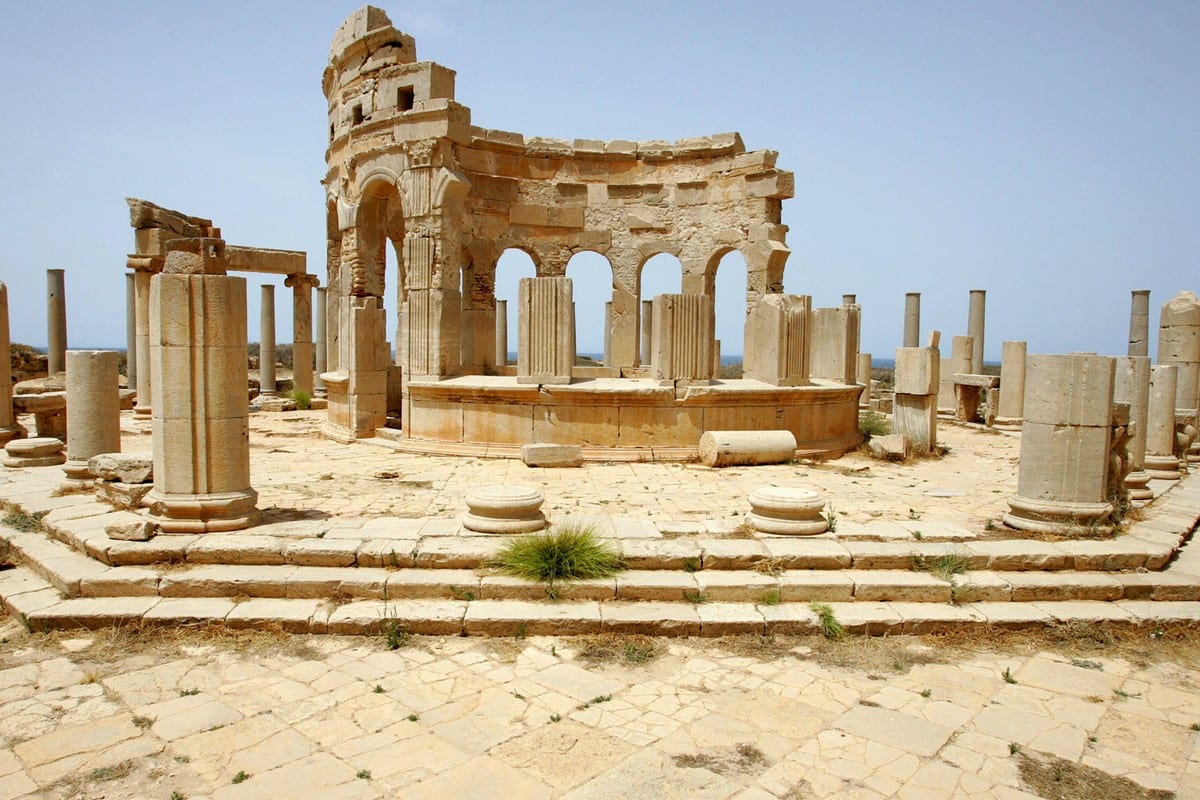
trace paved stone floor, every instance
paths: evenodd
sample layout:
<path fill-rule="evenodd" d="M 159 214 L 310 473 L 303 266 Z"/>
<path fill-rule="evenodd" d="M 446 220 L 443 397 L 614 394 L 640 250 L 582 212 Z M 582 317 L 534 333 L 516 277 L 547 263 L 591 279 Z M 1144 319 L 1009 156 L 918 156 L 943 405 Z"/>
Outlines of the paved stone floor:
<path fill-rule="evenodd" d="M 6 620 L 0 627 L 0 798 L 430 798 L 588 798 L 908 798 L 1157 797 L 1200 798 L 1200 660 L 1071 654 L 1038 646 L 990 652 L 944 650 L 928 639 L 725 641 L 628 639 L 626 645 L 653 645 L 659 654 L 644 663 L 585 659 L 589 639 L 416 638 L 391 651 L 380 638 L 160 632 L 123 638 L 110 632 L 33 635 Z M 1022 778 L 1022 764 L 1043 763 L 1104 779 L 1079 793 L 1041 794 Z"/>

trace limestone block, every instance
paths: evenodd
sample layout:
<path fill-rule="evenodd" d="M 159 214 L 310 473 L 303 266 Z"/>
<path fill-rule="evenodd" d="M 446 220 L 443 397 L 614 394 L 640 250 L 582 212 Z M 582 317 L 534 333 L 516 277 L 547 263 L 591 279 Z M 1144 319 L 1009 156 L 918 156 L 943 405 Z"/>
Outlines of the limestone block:
<path fill-rule="evenodd" d="M 732 431 L 707 431 L 700 437 L 698 452 L 701 463 L 711 467 L 785 463 L 795 458 L 796 444 L 795 436 L 789 430 L 736 430 Z"/>
<path fill-rule="evenodd" d="M 937 395 L 917 395 L 896 393 L 894 400 L 892 429 L 894 433 L 905 437 L 914 455 L 924 455 L 934 450 L 937 445 Z"/>
<path fill-rule="evenodd" d="M 518 350 L 517 383 L 564 384 L 570 383 L 575 356 L 575 326 L 571 279 L 559 277 L 520 278 L 518 289 Z"/>
<path fill-rule="evenodd" d="M 1178 294 L 1161 308 L 1157 363 L 1179 367 L 1176 401 L 1176 408 L 1195 409 L 1199 405 L 1198 394 L 1200 390 L 1200 299 L 1190 290 Z"/>
<path fill-rule="evenodd" d="M 483 486 L 468 492 L 466 499 L 468 511 L 463 518 L 463 525 L 469 530 L 485 533 L 522 533 L 540 530 L 545 527 L 546 521 L 541 509 L 545 498 L 540 491 L 529 487 L 505 485 Z"/>
<path fill-rule="evenodd" d="M 807 385 L 809 381 L 809 349 L 811 322 L 811 297 L 804 295 L 767 294 L 753 305 L 748 315 L 745 328 L 744 377 L 780 386 L 794 386 Z"/>
<path fill-rule="evenodd" d="M 893 433 L 888 435 L 878 436 L 872 436 L 867 445 L 870 451 L 875 456 L 890 461 L 906 461 L 912 456 L 912 447 L 907 437 L 901 433 Z"/>
<path fill-rule="evenodd" d="M 857 356 L 859 349 L 860 311 L 858 305 L 844 305 L 838 307 L 813 309 L 812 316 L 810 346 L 810 373 L 812 377 L 833 380 L 852 385 L 857 382 Z"/>
<path fill-rule="evenodd" d="M 750 524 L 759 532 L 773 534 L 808 535 L 823 533 L 828 529 L 828 523 L 822 513 L 826 504 L 821 495 L 810 489 L 788 487 L 766 486 L 753 490 L 749 496 L 751 511 L 748 517 Z"/>
<path fill-rule="evenodd" d="M 713 376 L 714 311 L 711 296 L 696 294 L 666 294 L 656 296 L 653 301 L 652 358 L 652 376 L 658 381 L 708 382 Z"/>
<path fill-rule="evenodd" d="M 522 447 L 522 460 L 527 466 L 534 467 L 554 468 L 582 466 L 582 459 L 581 448 L 577 445 L 545 444 L 527 444 Z"/>
<path fill-rule="evenodd" d="M 96 496 L 101 500 L 109 503 L 121 509 L 132 509 L 146 506 L 145 499 L 153 487 L 153 483 L 142 483 L 134 484 L 105 480 L 97 478 L 93 483 Z"/>
<path fill-rule="evenodd" d="M 153 474 L 153 461 L 143 456 L 113 452 L 107 452 L 90 457 L 88 464 L 89 470 L 94 477 L 107 481 L 117 481 L 129 484 L 151 483 Z"/>
<path fill-rule="evenodd" d="M 1024 418 L 1028 421 L 1061 425 L 1107 427 L 1111 425 L 1113 387 L 1115 364 L 1110 357 L 1082 354 L 1063 355 L 1035 355 L 1027 357 L 1024 409 Z"/>
<path fill-rule="evenodd" d="M 902 347 L 896 349 L 895 360 L 895 394 L 920 395 L 935 395 L 938 391 L 940 372 L 940 363 L 939 354 L 936 348 L 922 347 Z"/>
<path fill-rule="evenodd" d="M 157 529 L 153 522 L 146 520 L 137 520 L 139 521 L 111 524 L 105 527 L 105 532 L 109 539 L 127 541 L 148 541 L 156 535 Z"/>

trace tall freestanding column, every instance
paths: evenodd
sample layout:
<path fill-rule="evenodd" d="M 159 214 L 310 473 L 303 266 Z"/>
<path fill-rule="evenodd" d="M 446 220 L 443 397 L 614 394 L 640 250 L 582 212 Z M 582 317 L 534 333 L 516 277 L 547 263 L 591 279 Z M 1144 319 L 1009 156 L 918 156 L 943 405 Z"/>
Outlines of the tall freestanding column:
<path fill-rule="evenodd" d="M 1128 356 L 1148 356 L 1149 332 L 1149 306 L 1150 290 L 1133 290 L 1131 294 L 1131 307 L 1128 350 Z"/>
<path fill-rule="evenodd" d="M 640 338 L 641 358 L 639 363 L 643 366 L 648 366 L 652 363 L 653 333 L 653 300 L 648 301 L 641 301 L 641 334 Z"/>
<path fill-rule="evenodd" d="M 508 345 L 507 300 L 496 300 L 495 329 L 495 362 L 498 367 L 502 367 L 508 365 Z"/>
<path fill-rule="evenodd" d="M 325 396 L 326 390 L 322 375 L 327 369 L 326 307 L 327 301 L 327 293 L 325 288 L 318 287 L 315 291 L 316 295 L 315 306 L 315 360 L 314 393 L 319 396 Z"/>
<path fill-rule="evenodd" d="M 64 371 L 67 336 L 65 294 L 65 273 L 63 269 L 47 269 L 47 294 L 48 374 L 52 376 Z"/>
<path fill-rule="evenodd" d="M 1000 386 L 1000 394 L 996 422 L 1003 425 L 1020 425 L 1023 417 L 1027 344 L 1025 341 L 1004 341 L 1002 347 Z"/>
<path fill-rule="evenodd" d="M 1178 480 L 1181 476 L 1179 460 L 1175 453 L 1176 433 L 1176 411 L 1175 400 L 1177 392 L 1178 367 L 1174 365 L 1153 365 L 1151 373 L 1148 402 L 1146 450 L 1144 468 L 1152 479 Z"/>
<path fill-rule="evenodd" d="M 137 369 L 136 346 L 136 293 L 134 275 L 130 273 L 126 273 L 126 371 L 127 385 L 131 388 L 136 387 Z"/>
<path fill-rule="evenodd" d="M 1129 456 L 1129 473 L 1125 479 L 1129 499 L 1137 501 L 1152 499 L 1153 493 L 1148 487 L 1150 476 L 1144 468 L 1146 451 L 1151 364 L 1148 356 L 1125 356 L 1115 358 L 1116 365 L 1114 388 L 1114 402 L 1128 403 L 1131 433 L 1127 447 Z"/>
<path fill-rule="evenodd" d="M 271 396 L 276 394 L 276 380 L 275 363 L 276 359 L 275 334 L 274 286 L 261 285 L 259 367 L 261 396 Z"/>
<path fill-rule="evenodd" d="M 0 446 L 7 444 L 11 439 L 23 437 L 26 433 L 23 427 L 16 422 L 12 400 L 11 346 L 9 328 L 8 298 L 6 285 L 0 281 Z"/>
<path fill-rule="evenodd" d="M 135 414 L 141 417 L 150 417 L 153 405 L 150 360 L 150 298 L 151 272 L 138 270 L 133 273 L 135 293 L 135 308 L 137 380 L 136 384 L 137 396 Z"/>
<path fill-rule="evenodd" d="M 982 374 L 984 359 L 985 301 L 986 297 L 985 290 L 970 290 L 968 324 L 968 335 L 974 339 L 971 361 L 971 374 Z"/>
<path fill-rule="evenodd" d="M 163 273 L 151 279 L 151 366 L 158 391 L 152 412 L 154 490 L 147 496 L 151 516 L 164 532 L 194 533 L 237 530 L 250 526 L 257 519 L 257 494 L 250 486 L 248 432 L 248 398 L 245 390 L 246 348 L 246 279 L 225 275 L 224 242 L 218 238 L 176 239 L 168 243 Z"/>
<path fill-rule="evenodd" d="M 316 276 L 305 274 L 289 275 L 285 280 L 285 285 L 293 289 L 293 388 L 311 396 L 313 392 L 312 298 L 312 289 L 318 282 Z"/>
<path fill-rule="evenodd" d="M 1113 506 L 1108 500 L 1113 408 L 1114 359 L 1089 354 L 1035 355 L 1027 358 L 1026 385 L 1017 495 L 1009 500 L 1010 512 L 1003 517 L 1009 527 L 1046 533 L 1070 535 L 1084 529 L 1101 533 L 1111 532 Z"/>
<path fill-rule="evenodd" d="M 66 352 L 66 399 L 68 411 L 65 473 L 70 480 L 83 481 L 92 478 L 87 461 L 96 454 L 120 452 L 120 405 L 118 375 L 119 354 L 115 351 L 73 351 Z"/>
<path fill-rule="evenodd" d="M 920 319 L 920 292 L 910 292 L 905 294 L 905 308 L 903 342 L 903 348 L 915 348 L 919 346 Z"/>

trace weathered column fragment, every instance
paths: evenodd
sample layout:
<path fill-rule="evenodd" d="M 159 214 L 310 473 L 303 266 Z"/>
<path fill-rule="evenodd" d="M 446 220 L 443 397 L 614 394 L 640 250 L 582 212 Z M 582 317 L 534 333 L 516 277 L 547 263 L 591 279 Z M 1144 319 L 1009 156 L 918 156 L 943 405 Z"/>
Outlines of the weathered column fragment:
<path fill-rule="evenodd" d="M 564 277 L 521 278 L 518 287 L 518 357 L 517 380 L 518 384 L 569 384 L 576 351 L 575 345 L 574 304 L 572 298 L 572 280 Z"/>
<path fill-rule="evenodd" d="M 245 387 L 246 351 L 246 279 L 225 275 L 224 242 L 210 237 L 169 241 L 163 272 L 151 279 L 151 366 L 158 391 L 152 413 L 154 490 L 147 497 L 152 517 L 164 531 L 192 533 L 239 530 L 255 522 L 257 493 L 249 486 L 248 403 Z"/>
<path fill-rule="evenodd" d="M 66 359 L 67 439 L 65 473 L 69 479 L 81 481 L 92 478 L 87 463 L 91 457 L 104 453 L 120 452 L 120 402 L 118 376 L 119 354 L 115 351 L 67 351 Z"/>
<path fill-rule="evenodd" d="M 803 295 L 767 294 L 757 301 L 750 310 L 745 329 L 744 364 L 744 377 L 780 386 L 801 386 L 809 384 L 809 346 L 811 335 L 811 296 Z"/>
<path fill-rule="evenodd" d="M 25 437 L 26 431 L 16 420 L 12 401 L 13 387 L 11 367 L 11 349 L 7 289 L 4 283 L 0 281 L 0 447 L 6 444 L 12 439 Z"/>
<path fill-rule="evenodd" d="M 65 355 L 67 338 L 65 292 L 65 273 L 63 269 L 47 269 L 47 331 L 48 375 L 53 376 L 65 370 Z"/>
<path fill-rule="evenodd" d="M 919 346 L 920 324 L 920 292 L 910 292 L 905 294 L 905 305 L 903 347 L 908 348 L 915 348 Z"/>
<path fill-rule="evenodd" d="M 861 399 L 861 403 L 865 403 L 869 396 L 871 383 L 872 361 L 872 357 L 870 353 L 865 353 L 859 352 L 857 360 L 856 382 L 865 386 L 866 388 Z"/>
<path fill-rule="evenodd" d="M 1149 356 L 1126 356 L 1115 358 L 1116 365 L 1114 383 L 1114 402 L 1129 404 L 1130 436 L 1128 444 L 1129 470 L 1125 483 L 1130 500 L 1139 501 L 1152 499 L 1153 493 L 1148 487 L 1150 476 L 1145 469 L 1151 366 Z"/>
<path fill-rule="evenodd" d="M 1146 454 L 1144 460 L 1144 468 L 1151 478 L 1157 479 L 1178 480 L 1181 476 L 1179 460 L 1175 453 L 1175 400 L 1177 393 L 1178 367 L 1174 365 L 1153 365 L 1151 369 L 1147 416 Z"/>
<path fill-rule="evenodd" d="M 954 336 L 951 340 L 951 349 L 950 358 L 941 360 L 940 369 L 940 376 L 938 394 L 938 407 L 953 414 L 957 406 L 957 399 L 954 388 L 953 378 L 954 374 L 970 374 L 973 357 L 974 345 L 974 339 L 970 336 Z"/>
<path fill-rule="evenodd" d="M 507 310 L 507 300 L 497 300 L 495 316 L 495 363 L 499 368 L 508 365 Z"/>
<path fill-rule="evenodd" d="M 907 437 L 913 455 L 925 455 L 935 450 L 937 441 L 937 415 L 940 363 L 939 349 L 935 346 L 897 348 L 895 364 L 895 390 L 893 410 L 893 432 Z"/>
<path fill-rule="evenodd" d="M 970 290 L 968 324 L 967 334 L 973 338 L 973 346 L 970 373 L 975 374 L 983 374 L 984 352 L 985 310 L 986 294 L 985 290 Z"/>
<path fill-rule="evenodd" d="M 812 377 L 852 384 L 857 383 L 857 357 L 859 345 L 860 308 L 855 305 L 844 305 L 839 307 L 813 309 L 811 326 L 810 369 Z"/>
<path fill-rule="evenodd" d="M 135 309 L 137 380 L 136 384 L 137 396 L 135 414 L 142 417 L 150 416 L 152 412 L 152 388 L 150 362 L 150 289 L 152 272 L 138 270 L 133 273 L 135 292 Z"/>
<path fill-rule="evenodd" d="M 315 346 L 314 393 L 319 396 L 326 396 L 326 387 L 321 376 L 327 369 L 326 305 L 328 301 L 326 288 L 318 287 L 315 291 Z"/>
<path fill-rule="evenodd" d="M 126 377 L 128 387 L 132 388 L 136 386 L 137 373 L 136 344 L 136 293 L 134 275 L 130 273 L 126 273 Z"/>
<path fill-rule="evenodd" d="M 1111 532 L 1113 506 L 1109 501 L 1109 462 L 1113 415 L 1114 359 L 1088 354 L 1034 355 L 1027 359 L 1026 385 L 1017 495 L 1009 500 L 1010 512 L 1004 516 L 1005 524 L 1018 529 L 1069 535 L 1085 530 L 1101 533 Z"/>
<path fill-rule="evenodd" d="M 305 274 L 294 274 L 285 278 L 285 285 L 293 289 L 293 388 L 311 396 L 313 392 L 312 298 L 312 290 L 318 282 L 316 276 Z"/>
<path fill-rule="evenodd" d="M 652 377 L 661 382 L 672 382 L 678 385 L 707 382 L 713 378 L 714 310 L 711 296 L 696 294 L 662 294 L 653 299 L 653 316 Z"/>
<path fill-rule="evenodd" d="M 1175 365 L 1179 368 L 1176 399 L 1176 409 L 1197 409 L 1200 389 L 1200 299 L 1190 290 L 1178 294 L 1161 308 L 1157 363 L 1165 365 Z"/>
<path fill-rule="evenodd" d="M 1149 332 L 1149 306 L 1150 290 L 1132 290 L 1128 350 L 1128 356 L 1148 356 Z"/>
<path fill-rule="evenodd" d="M 328 416 L 322 432 L 330 438 L 348 444 L 360 438 L 372 438 L 377 429 L 385 426 L 387 419 L 387 382 L 391 360 L 386 337 L 386 314 L 380 297 L 342 297 L 341 319 L 345 326 L 338 341 L 338 371 L 323 373 L 328 399 Z"/>
<path fill-rule="evenodd" d="M 276 359 L 275 334 L 274 285 L 261 285 L 259 361 L 260 396 L 266 397 L 276 395 L 276 380 L 275 363 Z"/>
<path fill-rule="evenodd" d="M 1027 345 L 1026 341 L 1005 341 L 1002 345 L 1000 384 L 1000 394 L 996 418 L 996 424 L 1012 426 L 1021 424 L 1023 412 Z"/>
<path fill-rule="evenodd" d="M 612 335 L 613 313 L 613 305 L 611 301 L 607 301 L 604 306 L 603 355 L 603 364 L 610 367 L 612 363 Z"/>
<path fill-rule="evenodd" d="M 641 301 L 641 330 L 640 343 L 641 355 L 640 364 L 647 367 L 652 363 L 653 340 L 653 300 L 650 301 Z"/>

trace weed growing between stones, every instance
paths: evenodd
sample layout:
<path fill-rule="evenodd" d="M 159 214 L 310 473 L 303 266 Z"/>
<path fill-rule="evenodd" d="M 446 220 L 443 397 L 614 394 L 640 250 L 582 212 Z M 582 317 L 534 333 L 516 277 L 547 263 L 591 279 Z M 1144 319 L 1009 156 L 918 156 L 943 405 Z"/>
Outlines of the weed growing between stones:
<path fill-rule="evenodd" d="M 599 539 L 592 526 L 557 526 L 546 533 L 526 535 L 507 543 L 500 551 L 493 565 L 502 572 L 531 581 L 545 583 L 551 599 L 557 599 L 557 584 L 568 581 L 610 577 L 623 568 L 620 557 L 612 547 Z"/>
<path fill-rule="evenodd" d="M 3 519 L 3 524 L 15 530 L 23 532 L 33 532 L 41 529 L 41 521 L 47 512 L 35 512 L 31 514 L 25 512 L 17 509 L 10 509 Z"/>
<path fill-rule="evenodd" d="M 288 397 L 295 403 L 298 410 L 307 410 L 311 408 L 311 397 L 309 393 L 300 389 L 294 389 L 288 393 Z"/>
<path fill-rule="evenodd" d="M 968 559 L 963 553 L 949 553 L 938 557 L 928 558 L 920 554 L 912 556 L 912 570 L 917 571 L 924 571 L 946 582 L 951 582 L 953 575 L 965 573 L 968 568 Z"/>
<path fill-rule="evenodd" d="M 891 425 L 887 418 L 873 411 L 869 411 L 859 419 L 859 431 L 864 437 L 864 441 L 869 441 L 872 436 L 883 436 L 891 433 Z"/>
<path fill-rule="evenodd" d="M 410 643 L 411 636 L 403 622 L 396 617 L 391 607 L 385 609 L 383 619 L 381 620 L 380 631 L 389 650 L 396 650 Z"/>
<path fill-rule="evenodd" d="M 820 633 L 825 639 L 832 640 L 841 639 L 844 634 L 844 630 L 834 615 L 832 608 L 828 604 L 810 603 L 810 608 L 817 617 Z"/>

